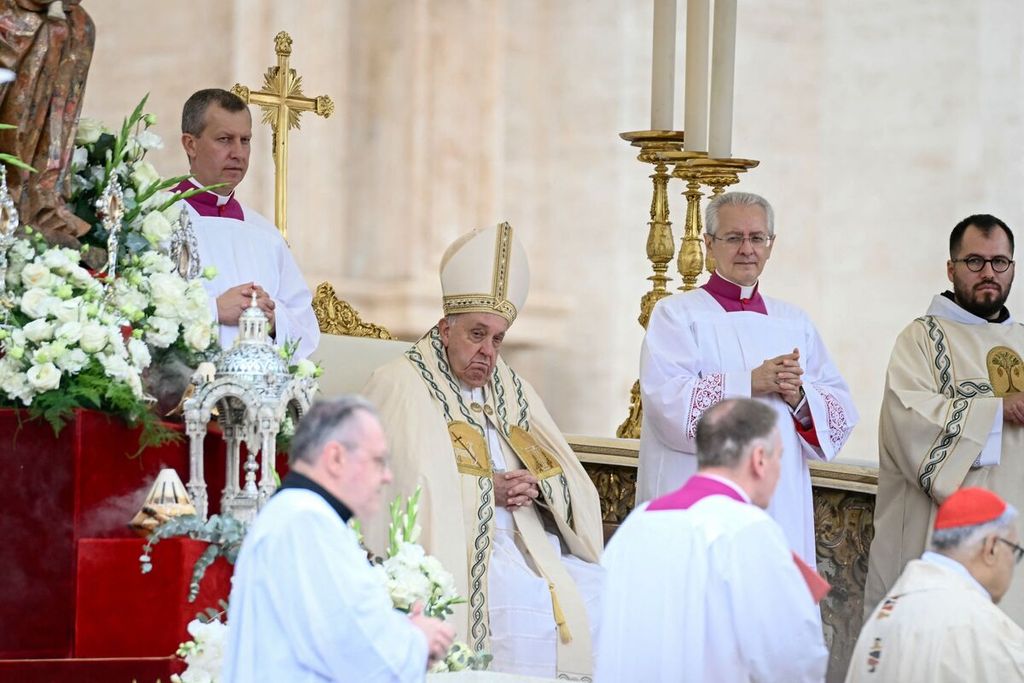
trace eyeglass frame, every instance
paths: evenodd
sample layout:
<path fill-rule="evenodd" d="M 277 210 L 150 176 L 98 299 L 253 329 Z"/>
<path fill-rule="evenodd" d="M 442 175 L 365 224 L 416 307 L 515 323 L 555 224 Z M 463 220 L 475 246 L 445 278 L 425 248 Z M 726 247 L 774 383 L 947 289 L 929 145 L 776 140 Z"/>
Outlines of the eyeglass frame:
<path fill-rule="evenodd" d="M 1014 555 L 1014 560 L 1015 564 L 1019 564 L 1024 558 L 1024 546 L 1012 542 L 1000 536 L 996 536 L 996 540 L 1004 543 L 1012 547 Z"/>
<path fill-rule="evenodd" d="M 963 263 L 971 273 L 979 273 L 983 271 L 988 264 L 994 273 L 1005 273 L 1015 264 L 1015 260 L 1001 255 L 987 259 L 980 256 L 971 256 L 964 258 L 949 259 L 953 263 Z M 1007 261 L 1007 267 L 999 271 L 995 265 L 996 259 Z M 981 262 L 980 267 L 976 270 L 969 265 L 969 261 Z"/>
<path fill-rule="evenodd" d="M 750 235 L 730 235 L 726 237 L 718 237 L 717 235 L 708 233 L 707 236 L 715 241 L 726 243 L 727 246 L 734 248 L 740 248 L 744 242 L 749 242 L 752 248 L 757 249 L 762 248 L 766 249 L 772 246 L 777 236 L 769 233 L 757 233 Z M 754 237 L 765 236 L 765 241 L 764 245 L 758 246 L 753 240 Z M 732 238 L 740 238 L 734 243 L 729 243 Z"/>

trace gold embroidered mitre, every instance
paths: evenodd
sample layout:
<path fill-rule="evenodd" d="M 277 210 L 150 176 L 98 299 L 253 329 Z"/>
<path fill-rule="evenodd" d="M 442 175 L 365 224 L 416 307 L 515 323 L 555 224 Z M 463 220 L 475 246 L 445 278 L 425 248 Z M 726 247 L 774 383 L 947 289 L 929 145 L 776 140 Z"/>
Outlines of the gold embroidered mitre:
<path fill-rule="evenodd" d="M 443 293 L 443 306 L 445 315 L 473 312 L 493 313 L 502 316 L 512 325 L 528 294 L 530 274 L 525 251 L 522 245 L 514 236 L 513 228 L 506 222 L 496 226 L 477 229 L 460 237 L 448 247 L 441 261 L 440 276 Z"/>

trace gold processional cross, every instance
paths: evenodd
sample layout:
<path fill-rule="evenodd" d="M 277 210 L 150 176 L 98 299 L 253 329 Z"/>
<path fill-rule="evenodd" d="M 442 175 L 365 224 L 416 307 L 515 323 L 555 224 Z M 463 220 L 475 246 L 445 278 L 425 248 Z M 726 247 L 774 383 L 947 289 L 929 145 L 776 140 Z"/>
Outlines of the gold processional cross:
<path fill-rule="evenodd" d="M 275 36 L 275 49 L 278 65 L 269 67 L 264 77 L 264 88 L 252 93 L 249 88 L 236 83 L 231 91 L 248 104 L 257 104 L 263 109 L 263 121 L 272 127 L 273 153 L 275 168 L 275 223 L 283 237 L 287 240 L 287 221 L 286 217 L 288 129 L 299 128 L 299 117 L 302 112 L 311 111 L 327 119 L 334 111 L 334 104 L 328 96 L 307 97 L 303 95 L 301 79 L 288 65 L 292 49 L 292 38 L 283 30 Z"/>

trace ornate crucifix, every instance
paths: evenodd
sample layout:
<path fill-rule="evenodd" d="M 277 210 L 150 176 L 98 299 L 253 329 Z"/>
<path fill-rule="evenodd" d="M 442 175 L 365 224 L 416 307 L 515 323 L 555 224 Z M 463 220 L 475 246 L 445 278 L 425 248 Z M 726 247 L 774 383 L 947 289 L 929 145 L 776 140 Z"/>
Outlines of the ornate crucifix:
<path fill-rule="evenodd" d="M 283 237 L 287 238 L 287 221 L 286 217 L 288 129 L 299 128 L 299 117 L 302 112 L 311 111 L 326 118 L 334 112 L 334 104 L 328 96 L 309 97 L 303 96 L 301 79 L 288 64 L 292 49 L 292 38 L 283 30 L 275 36 L 275 49 L 278 65 L 269 67 L 264 77 L 264 88 L 256 93 L 241 84 L 235 84 L 231 91 L 248 104 L 258 104 L 263 111 L 263 122 L 270 124 L 272 131 L 275 172 L 275 223 Z"/>

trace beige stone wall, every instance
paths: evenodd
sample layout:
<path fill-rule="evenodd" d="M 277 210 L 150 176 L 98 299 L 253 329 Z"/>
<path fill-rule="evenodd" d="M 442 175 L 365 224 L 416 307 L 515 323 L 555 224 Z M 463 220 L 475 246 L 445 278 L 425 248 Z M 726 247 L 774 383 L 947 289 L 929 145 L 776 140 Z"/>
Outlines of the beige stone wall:
<path fill-rule="evenodd" d="M 508 219 L 518 228 L 530 254 L 534 281 L 531 299 L 510 337 L 512 360 L 544 396 L 566 431 L 610 435 L 625 413 L 629 387 L 636 375 L 641 332 L 635 320 L 649 270 L 644 254 L 650 181 L 618 133 L 648 126 L 650 6 L 641 0 L 360 0 L 349 1 L 191 0 L 160 4 L 135 0 L 86 1 L 99 35 L 85 102 L 85 114 L 116 123 L 147 90 L 167 146 L 153 160 L 166 175 L 185 170 L 177 134 L 181 103 L 196 88 L 240 82 L 257 88 L 273 56 L 272 35 L 287 29 L 296 42 L 291 64 L 301 73 L 307 95 L 331 94 L 338 108 L 328 121 L 305 115 L 292 140 L 289 222 L 293 249 L 311 284 L 329 279 L 371 319 L 412 337 L 437 318 L 436 263 L 447 242 L 470 227 Z M 863 418 L 845 454 L 856 459 L 875 459 L 875 428 L 885 366 L 894 336 L 944 285 L 944 243 L 953 224 L 966 214 L 986 210 L 1024 227 L 1022 144 L 1024 136 L 1024 6 L 1012 0 L 827 3 L 819 0 L 746 0 L 740 3 L 734 152 L 762 163 L 739 187 L 767 195 L 776 205 L 780 240 L 763 278 L 764 292 L 796 302 L 810 312 L 854 391 Z M 271 216 L 273 180 L 267 127 L 258 128 L 250 176 L 240 190 L 242 199 Z M 682 217 L 681 186 L 673 186 L 673 215 Z M 1010 300 L 1024 318 L 1024 300 L 1018 290 Z"/>

